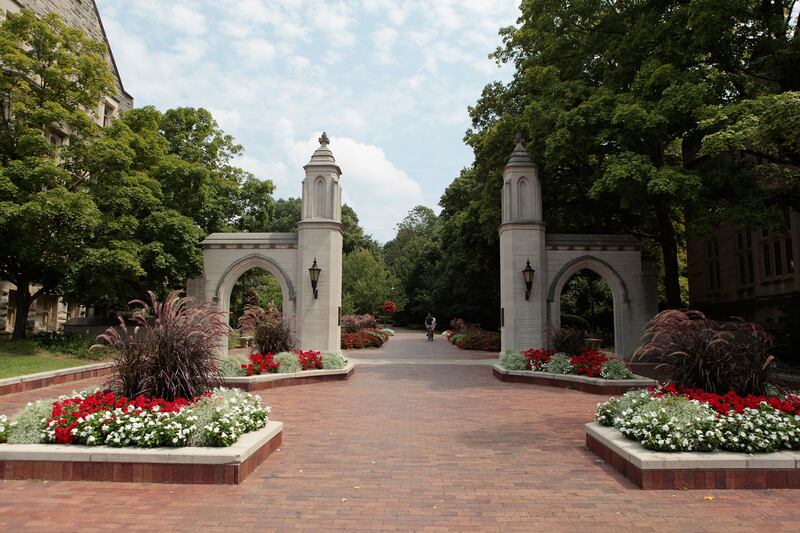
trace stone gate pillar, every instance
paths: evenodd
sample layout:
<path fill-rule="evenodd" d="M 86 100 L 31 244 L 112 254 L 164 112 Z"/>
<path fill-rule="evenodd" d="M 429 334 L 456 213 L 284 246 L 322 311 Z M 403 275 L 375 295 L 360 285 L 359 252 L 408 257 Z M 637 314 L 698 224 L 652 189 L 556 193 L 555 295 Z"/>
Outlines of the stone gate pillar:
<path fill-rule="evenodd" d="M 538 167 L 524 148 L 522 137 L 518 134 L 515 148 L 504 170 L 502 197 L 502 223 L 499 228 L 501 284 L 501 351 L 513 351 L 533 347 L 541 347 L 547 345 L 546 271 L 545 225 L 542 216 L 541 186 L 538 175 Z M 529 260 L 534 272 L 531 290 L 526 300 L 526 287 L 522 272 Z"/>
<path fill-rule="evenodd" d="M 305 167 L 305 178 L 303 183 L 301 220 L 298 225 L 297 320 L 296 326 L 301 349 L 312 349 L 337 352 L 340 348 L 340 327 L 339 322 L 342 286 L 342 243 L 340 170 L 328 145 L 330 140 L 323 131 L 319 146 Z M 309 269 L 315 262 L 321 270 L 315 296 L 311 283 Z"/>

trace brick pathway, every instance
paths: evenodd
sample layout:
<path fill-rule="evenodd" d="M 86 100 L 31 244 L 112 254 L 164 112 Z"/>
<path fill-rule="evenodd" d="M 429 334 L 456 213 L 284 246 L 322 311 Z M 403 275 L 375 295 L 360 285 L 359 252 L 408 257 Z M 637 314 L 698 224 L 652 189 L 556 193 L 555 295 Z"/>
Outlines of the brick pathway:
<path fill-rule="evenodd" d="M 466 355 L 440 340 L 427 345 L 416 336 L 400 332 L 374 357 L 444 359 L 448 364 L 367 364 L 359 366 L 351 380 L 269 390 L 264 396 L 276 419 L 285 422 L 284 446 L 239 486 L 219 487 L 100 483 L 10 481 L 0 484 L 0 529 L 6 531 L 82 530 L 161 531 L 308 529 L 502 531 L 800 531 L 799 491 L 641 491 L 585 450 L 582 425 L 591 418 L 597 396 L 559 389 L 499 382 L 487 366 L 452 364 Z M 28 400 L 20 395 L 0 400 L 0 413 Z M 47 391 L 54 395 L 72 387 L 58 386 Z M 487 354 L 472 354 L 465 359 L 485 359 Z"/>

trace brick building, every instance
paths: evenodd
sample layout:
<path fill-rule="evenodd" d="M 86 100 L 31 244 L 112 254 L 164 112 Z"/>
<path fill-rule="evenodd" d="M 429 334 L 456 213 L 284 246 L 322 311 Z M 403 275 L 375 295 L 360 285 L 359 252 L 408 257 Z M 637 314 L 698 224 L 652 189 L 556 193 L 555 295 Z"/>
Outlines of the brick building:
<path fill-rule="evenodd" d="M 759 323 L 781 339 L 797 334 L 790 322 L 792 307 L 800 307 L 800 270 L 796 265 L 796 259 L 800 253 L 800 213 L 790 212 L 785 229 L 777 231 L 753 227 L 747 228 L 738 227 L 732 224 L 723 224 L 704 236 L 691 238 L 687 245 L 689 287 L 691 306 L 700 309 L 716 318 L 737 316 Z"/>
<path fill-rule="evenodd" d="M 94 0 L 0 0 L 0 20 L 4 19 L 8 13 L 14 13 L 26 7 L 38 15 L 53 11 L 60 15 L 66 24 L 82 30 L 91 38 L 104 42 L 108 48 L 108 61 L 116 82 L 116 92 L 105 97 L 92 112 L 98 125 L 106 125 L 121 112 L 133 107 L 133 97 L 125 91 L 116 63 L 96 5 Z M 28 318 L 28 326 L 32 331 L 57 330 L 67 319 L 79 316 L 86 311 L 81 306 L 66 303 L 54 295 L 41 295 L 32 305 Z M 12 332 L 16 314 L 15 305 L 15 284 L 0 279 L 0 334 Z M 68 143 L 68 133 L 55 131 L 50 134 L 50 143 L 59 145 Z M 39 287 L 33 286 L 34 291 Z"/>

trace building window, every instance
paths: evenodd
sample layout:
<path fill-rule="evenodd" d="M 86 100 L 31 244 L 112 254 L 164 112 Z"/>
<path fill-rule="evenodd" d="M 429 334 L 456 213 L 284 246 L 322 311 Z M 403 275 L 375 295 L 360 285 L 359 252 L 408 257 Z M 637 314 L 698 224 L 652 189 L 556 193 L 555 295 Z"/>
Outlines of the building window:
<path fill-rule="evenodd" d="M 737 232 L 737 245 L 739 276 L 739 282 L 741 286 L 748 286 L 754 284 L 754 266 L 752 244 L 751 229 Z"/>
<path fill-rule="evenodd" d="M 768 243 L 764 243 L 762 246 L 762 251 L 764 271 L 764 277 L 768 278 L 772 276 L 770 247 Z"/>
<path fill-rule="evenodd" d="M 781 240 L 774 240 L 773 243 L 774 254 L 775 264 L 775 273 L 777 277 L 783 274 L 783 265 L 781 249 Z"/>
<path fill-rule="evenodd" d="M 714 239 L 706 242 L 706 267 L 708 290 L 717 290 L 721 288 L 718 240 Z"/>
<path fill-rule="evenodd" d="M 778 277 L 794 273 L 794 256 L 792 239 L 784 233 L 782 234 L 771 234 L 762 231 L 762 251 L 764 267 L 764 278 Z"/>
<path fill-rule="evenodd" d="M 113 120 L 114 108 L 106 103 L 103 108 L 103 127 L 107 127 L 110 126 Z"/>
<path fill-rule="evenodd" d="M 57 131 L 50 132 L 49 144 L 57 150 L 58 150 L 65 145 L 66 136 L 62 133 Z"/>

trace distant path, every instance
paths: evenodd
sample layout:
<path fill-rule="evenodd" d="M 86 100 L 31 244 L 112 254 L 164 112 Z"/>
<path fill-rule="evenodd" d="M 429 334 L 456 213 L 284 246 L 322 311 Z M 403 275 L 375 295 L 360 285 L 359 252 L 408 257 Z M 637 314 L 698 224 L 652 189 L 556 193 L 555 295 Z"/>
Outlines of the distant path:
<path fill-rule="evenodd" d="M 352 350 L 346 351 L 347 357 L 359 364 L 438 364 L 442 363 L 455 364 L 494 364 L 497 360 L 498 354 L 490 352 L 461 350 L 449 343 L 447 339 L 441 336 L 441 331 L 437 331 L 433 342 L 427 340 L 424 330 L 395 329 L 395 333 L 383 347 L 374 349 Z"/>

